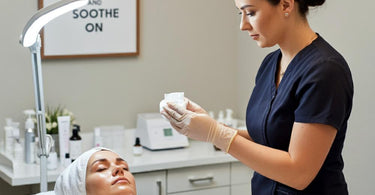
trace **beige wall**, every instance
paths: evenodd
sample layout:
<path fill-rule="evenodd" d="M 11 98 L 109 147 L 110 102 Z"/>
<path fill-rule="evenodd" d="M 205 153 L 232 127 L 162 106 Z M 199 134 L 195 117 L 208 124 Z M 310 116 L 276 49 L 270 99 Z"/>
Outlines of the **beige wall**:
<path fill-rule="evenodd" d="M 239 31 L 239 17 L 232 1 L 214 0 L 191 0 L 187 1 L 177 0 L 141 0 L 140 27 L 140 56 L 134 57 L 58 60 L 43 61 L 43 71 L 46 103 L 50 105 L 63 104 L 76 115 L 77 121 L 82 127 L 83 131 L 91 131 L 95 125 L 106 125 L 121 124 L 128 128 L 135 127 L 136 113 L 147 112 L 157 112 L 159 102 L 165 92 L 181 91 L 207 109 L 217 111 L 228 107 L 234 109 L 237 117 L 244 118 L 246 105 L 253 86 L 256 72 L 264 56 L 274 49 L 259 49 L 247 35 Z M 375 5 L 374 1 L 365 0 L 355 4 L 351 1 L 329 0 L 326 5 L 312 12 L 310 16 L 312 26 L 318 32 L 344 55 L 351 67 L 355 84 L 355 95 L 353 112 L 350 122 L 344 153 L 346 164 L 345 170 L 351 194 L 370 194 L 374 193 L 375 172 L 372 165 L 375 159 L 374 147 L 372 143 L 375 136 L 371 123 L 375 118 L 375 106 L 372 100 L 375 92 L 372 86 L 375 81 L 373 76 L 375 72 L 374 63 L 371 59 L 374 44 L 375 24 L 370 14 Z M 12 117 L 19 121 L 23 121 L 22 110 L 35 107 L 30 55 L 29 51 L 18 44 L 18 38 L 26 22 L 36 9 L 36 1 L 16 0 L 6 0 L 7 7 L 0 12 L 1 37 L 0 56 L 2 69 L 0 75 L 1 96 L 0 125 L 4 125 L 6 117 Z M 14 194 L 24 194 L 29 187 L 15 189 Z M 0 190 L 12 188 L 0 180 Z"/>

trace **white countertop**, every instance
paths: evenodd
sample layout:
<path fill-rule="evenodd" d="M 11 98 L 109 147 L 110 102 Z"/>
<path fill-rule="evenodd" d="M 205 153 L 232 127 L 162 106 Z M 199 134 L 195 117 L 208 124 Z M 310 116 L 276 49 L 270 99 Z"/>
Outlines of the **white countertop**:
<path fill-rule="evenodd" d="M 113 149 L 117 152 L 128 162 L 129 168 L 132 173 L 137 173 L 179 168 L 223 163 L 238 161 L 228 154 L 220 151 L 215 151 L 212 144 L 198 141 L 189 140 L 190 142 L 190 146 L 182 149 L 178 149 L 158 151 L 150 151 L 144 148 L 142 156 L 134 156 L 131 151 L 131 142 L 129 141 L 123 149 Z M 40 172 L 39 165 L 21 163 L 14 167 L 16 167 L 13 172 L 10 168 L 0 164 L 0 177 L 11 185 L 15 186 L 32 184 L 36 184 L 40 183 Z M 59 167 L 57 170 L 48 170 L 48 182 L 54 182 L 64 167 Z M 134 137 L 127 135 L 132 141 Z M 126 131 L 131 134 L 133 131 Z"/>

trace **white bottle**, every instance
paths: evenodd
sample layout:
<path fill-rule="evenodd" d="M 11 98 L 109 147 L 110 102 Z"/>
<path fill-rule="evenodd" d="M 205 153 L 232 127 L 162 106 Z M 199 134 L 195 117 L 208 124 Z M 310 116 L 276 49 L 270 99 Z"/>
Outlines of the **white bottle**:
<path fill-rule="evenodd" d="M 229 109 L 226 109 L 227 114 L 226 117 L 225 121 L 226 125 L 233 128 L 237 128 L 238 126 L 238 120 L 233 118 L 233 110 Z"/>
<path fill-rule="evenodd" d="M 22 162 L 23 160 L 23 156 L 24 156 L 23 152 L 23 148 L 21 144 L 20 137 L 20 135 L 19 122 L 12 122 L 12 126 L 13 142 L 13 158 L 14 158 L 18 161 Z"/>
<path fill-rule="evenodd" d="M 6 121 L 6 126 L 4 127 L 5 135 L 4 133 L 5 141 L 4 139 L 5 145 L 5 152 L 8 156 L 12 156 L 13 154 L 14 139 L 13 134 L 12 120 L 11 118 L 7 118 Z"/>
<path fill-rule="evenodd" d="M 19 163 L 23 162 L 24 157 L 22 144 L 21 144 L 19 140 L 16 143 L 15 141 L 14 150 L 14 161 Z"/>
<path fill-rule="evenodd" d="M 225 124 L 224 115 L 224 113 L 221 109 L 218 114 L 218 119 L 216 120 L 220 123 Z"/>
<path fill-rule="evenodd" d="M 210 117 L 213 118 L 215 118 L 215 116 L 213 111 L 210 111 L 208 112 Z"/>
<path fill-rule="evenodd" d="M 232 116 L 233 112 L 231 109 L 226 109 L 226 112 L 225 125 L 229 127 L 233 127 L 233 120 Z"/>
<path fill-rule="evenodd" d="M 50 171 L 51 170 L 57 169 L 58 165 L 57 153 L 56 153 L 54 144 L 55 144 L 54 140 L 52 138 L 51 148 L 51 152 L 50 152 L 48 157 L 47 160 L 47 167 Z"/>
<path fill-rule="evenodd" d="M 101 147 L 103 146 L 102 139 L 100 136 L 100 128 L 95 128 L 94 131 L 94 147 Z"/>
<path fill-rule="evenodd" d="M 33 121 L 31 117 L 31 115 L 34 115 L 36 111 L 32 110 L 26 110 L 25 109 L 24 114 L 28 116 L 25 123 L 25 161 L 27 164 L 31 164 L 35 162 L 34 153 L 35 137 L 34 130 L 35 126 Z"/>

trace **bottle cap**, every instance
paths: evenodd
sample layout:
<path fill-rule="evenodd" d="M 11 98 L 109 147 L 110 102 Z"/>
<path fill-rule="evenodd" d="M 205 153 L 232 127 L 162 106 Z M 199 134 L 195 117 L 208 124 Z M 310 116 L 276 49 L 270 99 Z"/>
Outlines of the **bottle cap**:
<path fill-rule="evenodd" d="M 27 115 L 28 119 L 27 117 L 25 124 L 25 129 L 34 129 L 35 125 L 33 119 L 32 121 L 31 115 L 35 115 L 35 111 L 33 110 L 24 110 L 24 114 Z"/>
<path fill-rule="evenodd" d="M 138 136 L 136 139 L 135 145 L 141 145 L 140 142 L 140 138 Z"/>
<path fill-rule="evenodd" d="M 80 126 L 76 124 L 74 124 L 73 127 L 73 131 L 76 130 L 76 131 L 80 131 Z"/>

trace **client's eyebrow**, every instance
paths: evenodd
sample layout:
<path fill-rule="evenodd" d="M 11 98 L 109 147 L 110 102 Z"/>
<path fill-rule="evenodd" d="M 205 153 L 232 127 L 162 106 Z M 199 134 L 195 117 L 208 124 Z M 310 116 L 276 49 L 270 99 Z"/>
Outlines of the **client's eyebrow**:
<path fill-rule="evenodd" d="M 116 161 L 122 161 L 127 163 L 124 159 L 120 158 L 116 158 Z"/>
<path fill-rule="evenodd" d="M 107 159 L 103 158 L 102 159 L 98 159 L 94 161 L 91 165 L 92 167 L 95 163 L 100 162 L 109 162 Z M 124 159 L 120 158 L 116 158 L 116 162 L 123 162 L 127 163 Z"/>
<path fill-rule="evenodd" d="M 241 7 L 238 9 L 243 10 L 248 7 L 255 7 L 252 5 L 245 5 Z"/>
<path fill-rule="evenodd" d="M 91 165 L 92 167 L 95 163 L 100 162 L 108 162 L 108 160 L 103 158 L 104 159 L 99 159 L 94 161 Z"/>

